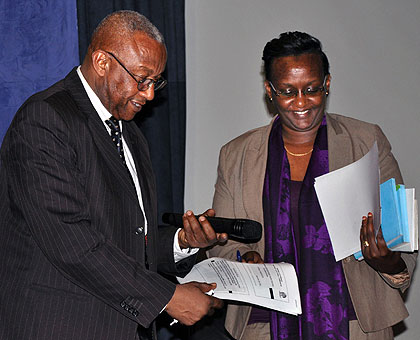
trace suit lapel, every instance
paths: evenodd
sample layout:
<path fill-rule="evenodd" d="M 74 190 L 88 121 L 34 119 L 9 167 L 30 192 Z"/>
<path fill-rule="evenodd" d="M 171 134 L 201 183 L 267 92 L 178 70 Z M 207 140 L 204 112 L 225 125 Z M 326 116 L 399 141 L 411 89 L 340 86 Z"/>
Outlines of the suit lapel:
<path fill-rule="evenodd" d="M 263 186 L 265 175 L 268 152 L 268 141 L 274 118 L 271 123 L 257 138 L 259 138 L 255 143 L 251 142 L 252 147 L 246 149 L 243 166 L 241 171 L 244 208 L 248 216 L 258 216 L 259 221 L 263 221 L 262 208 L 262 200 Z M 349 135 L 336 120 L 327 114 L 327 126 L 329 158 L 329 170 L 332 171 L 338 169 L 355 161 L 354 149 Z M 256 205 L 255 198 L 258 200 Z"/>
<path fill-rule="evenodd" d="M 345 166 L 355 161 L 354 148 L 350 136 L 347 131 L 343 129 L 341 125 L 333 118 L 327 113 L 327 126 L 328 146 L 329 172 L 333 171 Z"/>
<path fill-rule="evenodd" d="M 264 183 L 267 159 L 268 155 L 268 140 L 272 125 L 272 123 L 263 130 L 256 136 L 254 137 L 258 139 L 254 142 L 250 142 L 251 147 L 246 149 L 244 157 L 244 161 L 241 173 L 242 179 L 242 191 L 244 208 L 248 216 L 257 217 L 258 221 L 263 221 L 262 204 L 263 187 Z"/>
<path fill-rule="evenodd" d="M 116 183 L 121 186 L 124 191 L 133 196 L 133 199 L 137 199 L 137 196 L 126 168 L 121 161 L 115 146 L 103 123 L 100 118 L 89 99 L 78 75 L 75 67 L 65 79 L 65 85 L 67 89 L 71 94 L 82 113 L 86 116 L 87 125 L 99 153 L 102 156 L 115 179 Z"/>
<path fill-rule="evenodd" d="M 134 121 L 129 122 L 124 122 L 123 134 L 133 156 L 141 190 L 142 198 L 147 220 L 148 220 L 150 225 L 156 225 L 156 216 L 157 212 L 153 202 L 156 202 L 155 191 L 156 193 L 154 174 L 151 164 L 148 147 L 147 143 L 140 130 Z"/>

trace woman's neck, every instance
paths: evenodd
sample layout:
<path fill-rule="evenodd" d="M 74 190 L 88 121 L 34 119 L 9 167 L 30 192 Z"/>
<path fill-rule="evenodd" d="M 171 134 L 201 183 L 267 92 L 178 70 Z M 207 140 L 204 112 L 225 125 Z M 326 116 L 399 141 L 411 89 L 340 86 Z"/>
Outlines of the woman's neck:
<path fill-rule="evenodd" d="M 318 126 L 314 129 L 307 131 L 302 132 L 293 130 L 283 125 L 282 128 L 282 135 L 284 143 L 290 145 L 309 145 L 314 143 L 318 130 L 319 126 Z"/>
<path fill-rule="evenodd" d="M 288 128 L 283 126 L 282 136 L 290 167 L 290 171 L 291 179 L 297 181 L 303 181 L 312 153 L 314 144 L 318 129 L 318 127 L 310 131 L 300 132 L 288 129 Z"/>

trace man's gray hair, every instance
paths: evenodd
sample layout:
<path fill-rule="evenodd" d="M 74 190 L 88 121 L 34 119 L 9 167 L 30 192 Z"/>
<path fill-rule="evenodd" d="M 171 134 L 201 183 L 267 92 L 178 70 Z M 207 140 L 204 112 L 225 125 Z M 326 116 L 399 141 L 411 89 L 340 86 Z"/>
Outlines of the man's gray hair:
<path fill-rule="evenodd" d="M 164 39 L 162 35 L 155 25 L 152 24 L 149 19 L 137 12 L 129 10 L 120 10 L 122 11 L 117 11 L 110 14 L 103 19 L 96 28 L 92 36 L 92 42 L 94 46 L 105 32 L 111 30 L 122 35 L 129 34 L 136 32 L 143 32 L 153 39 L 162 44 L 164 44 Z"/>

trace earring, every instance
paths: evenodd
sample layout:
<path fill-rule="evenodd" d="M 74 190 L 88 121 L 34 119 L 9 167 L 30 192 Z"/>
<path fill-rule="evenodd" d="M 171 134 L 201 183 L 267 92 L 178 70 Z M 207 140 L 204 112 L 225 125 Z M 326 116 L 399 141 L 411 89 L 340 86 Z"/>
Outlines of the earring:
<path fill-rule="evenodd" d="M 273 101 L 272 97 L 269 97 L 269 101 L 272 102 Z"/>

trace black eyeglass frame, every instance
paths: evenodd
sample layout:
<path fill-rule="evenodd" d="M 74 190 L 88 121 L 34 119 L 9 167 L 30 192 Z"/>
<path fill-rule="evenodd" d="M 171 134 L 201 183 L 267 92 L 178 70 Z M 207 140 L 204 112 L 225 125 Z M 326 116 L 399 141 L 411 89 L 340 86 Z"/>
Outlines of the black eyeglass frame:
<path fill-rule="evenodd" d="M 271 81 L 268 81 L 269 84 L 273 91 L 276 96 L 281 97 L 279 96 L 290 99 L 291 98 L 296 98 L 300 90 L 296 90 L 292 92 L 288 93 L 283 90 L 277 90 L 274 86 Z M 323 83 L 323 85 L 319 87 L 312 89 L 309 93 L 308 89 L 304 90 L 306 89 L 301 90 L 302 94 L 306 96 L 317 96 L 318 94 L 326 91 L 326 82 L 328 75 L 325 75 Z"/>
<path fill-rule="evenodd" d="M 153 83 L 154 87 L 154 91 L 157 91 L 161 89 L 167 84 L 167 79 L 166 81 L 163 77 L 159 77 L 161 78 L 155 80 L 150 78 L 145 78 L 138 80 L 137 79 L 124 65 L 112 52 L 106 51 L 105 52 L 109 54 L 110 54 L 127 73 L 136 81 L 138 91 L 147 91 L 152 85 Z"/>

